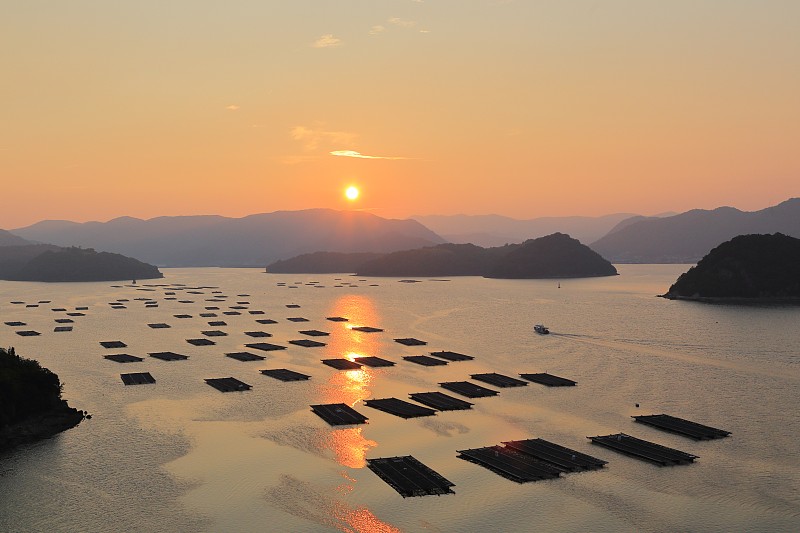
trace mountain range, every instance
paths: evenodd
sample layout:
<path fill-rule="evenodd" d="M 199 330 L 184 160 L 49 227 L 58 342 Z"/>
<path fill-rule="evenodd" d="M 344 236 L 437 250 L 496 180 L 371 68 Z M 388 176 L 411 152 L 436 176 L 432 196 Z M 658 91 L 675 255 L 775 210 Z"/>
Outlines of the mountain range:
<path fill-rule="evenodd" d="M 555 233 L 566 233 L 586 244 L 605 258 L 615 263 L 695 263 L 717 245 L 738 235 L 779 233 L 800 238 L 800 198 L 792 198 L 778 205 L 754 212 L 746 212 L 730 207 L 707 210 L 696 209 L 681 214 L 646 217 L 622 213 L 600 217 L 549 217 L 521 220 L 495 215 L 428 216 L 405 220 L 386 219 L 367 212 L 318 209 L 257 214 L 239 218 L 216 216 L 190 216 L 160 217 L 147 220 L 123 217 L 104 222 L 45 221 L 7 232 L 0 230 L 0 246 L 24 245 L 30 241 L 66 246 L 77 246 L 122 254 L 161 266 L 245 266 L 262 267 L 275 261 L 315 252 L 350 253 L 384 253 L 421 248 L 449 242 L 494 247 Z M 336 264 L 342 258 L 328 257 Z"/>
<path fill-rule="evenodd" d="M 494 247 L 549 235 L 558 232 L 568 234 L 584 243 L 592 242 L 600 238 L 621 222 L 637 215 L 629 213 L 618 213 L 596 217 L 573 216 L 567 217 L 542 217 L 522 220 L 494 214 L 486 215 L 447 215 L 414 216 L 410 218 L 418 221 L 450 242 L 459 244 L 470 243 L 485 247 Z"/>
<path fill-rule="evenodd" d="M 190 216 L 160 217 L 147 220 L 123 217 L 104 222 L 77 223 L 64 221 L 43 221 L 27 227 L 13 230 L 14 234 L 29 240 L 65 246 L 78 246 L 123 254 L 155 265 L 189 267 L 212 266 L 236 267 L 241 266 L 263 266 L 273 261 L 315 251 L 360 252 L 388 252 L 438 244 L 446 241 L 416 221 L 386 219 L 366 212 L 323 209 L 283 211 L 232 218 L 217 216 Z"/>
<path fill-rule="evenodd" d="M 695 263 L 716 246 L 739 235 L 781 233 L 794 237 L 800 237 L 800 198 L 792 198 L 775 206 L 752 212 L 746 212 L 730 207 L 722 207 L 711 210 L 693 210 L 669 217 L 628 219 L 621 222 L 606 235 L 589 246 L 614 263 Z"/>

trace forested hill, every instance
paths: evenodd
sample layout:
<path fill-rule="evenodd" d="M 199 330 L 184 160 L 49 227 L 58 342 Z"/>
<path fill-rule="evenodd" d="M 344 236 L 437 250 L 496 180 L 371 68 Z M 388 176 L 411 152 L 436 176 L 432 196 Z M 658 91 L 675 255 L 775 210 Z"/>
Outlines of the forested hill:
<path fill-rule="evenodd" d="M 162 278 L 163 274 L 154 266 L 123 255 L 96 251 L 92 249 L 72 248 L 63 248 L 51 245 L 29 245 L 25 246 L 0 246 L 0 279 L 15 281 L 71 282 L 80 281 L 112 281 Z"/>
<path fill-rule="evenodd" d="M 800 299 L 800 239 L 777 233 L 772 235 L 744 235 L 736 237 L 714 248 L 693 267 L 679 277 L 664 296 L 671 299 L 718 299 L 725 298 L 748 299 Z"/>

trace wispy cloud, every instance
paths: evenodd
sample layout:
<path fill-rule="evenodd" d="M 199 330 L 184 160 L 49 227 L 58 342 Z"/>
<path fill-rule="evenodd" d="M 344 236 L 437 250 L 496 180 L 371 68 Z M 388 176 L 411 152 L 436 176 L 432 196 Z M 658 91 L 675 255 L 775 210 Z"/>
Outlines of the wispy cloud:
<path fill-rule="evenodd" d="M 233 104 L 227 106 L 224 108 L 230 111 L 236 111 L 240 109 L 240 106 Z"/>
<path fill-rule="evenodd" d="M 339 150 L 337 151 L 330 151 L 330 155 L 342 157 L 348 157 L 366 159 L 372 159 L 395 160 L 403 160 L 408 158 L 403 157 L 389 156 L 374 156 L 370 155 L 362 154 L 356 151 L 350 150 Z"/>
<path fill-rule="evenodd" d="M 416 21 L 413 21 L 396 17 L 392 17 L 387 20 L 391 24 L 399 27 L 408 28 L 415 26 L 417 24 Z"/>
<path fill-rule="evenodd" d="M 372 35 L 377 35 L 385 31 L 385 26 L 381 25 L 375 25 L 370 29 L 369 34 Z"/>
<path fill-rule="evenodd" d="M 353 133 L 341 131 L 330 131 L 326 130 L 321 127 L 314 128 L 310 128 L 303 126 L 297 126 L 291 129 L 290 135 L 295 140 L 303 143 L 305 149 L 309 151 L 317 149 L 321 143 L 328 144 L 346 144 L 351 142 L 357 137 Z"/>
<path fill-rule="evenodd" d="M 340 46 L 341 44 L 341 39 L 337 38 L 332 34 L 324 34 L 317 39 L 311 46 L 315 48 L 324 48 Z"/>

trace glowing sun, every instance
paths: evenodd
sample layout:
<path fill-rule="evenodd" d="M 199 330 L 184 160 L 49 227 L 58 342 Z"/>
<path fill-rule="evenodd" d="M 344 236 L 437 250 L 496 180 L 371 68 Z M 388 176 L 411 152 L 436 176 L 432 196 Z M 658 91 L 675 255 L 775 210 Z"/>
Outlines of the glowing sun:
<path fill-rule="evenodd" d="M 357 199 L 359 195 L 359 190 L 355 186 L 351 186 L 346 189 L 345 194 L 346 198 L 351 201 L 353 201 Z"/>

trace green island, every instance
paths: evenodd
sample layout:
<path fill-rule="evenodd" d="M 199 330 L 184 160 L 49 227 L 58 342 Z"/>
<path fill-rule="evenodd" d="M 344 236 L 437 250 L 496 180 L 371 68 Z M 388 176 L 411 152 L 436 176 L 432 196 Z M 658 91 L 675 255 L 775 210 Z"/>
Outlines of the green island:
<path fill-rule="evenodd" d="M 618 275 L 615 267 L 597 253 L 566 234 L 556 233 L 544 237 L 528 240 L 520 244 L 509 244 L 498 247 L 485 248 L 471 244 L 444 244 L 384 254 L 356 254 L 321 252 L 306 254 L 270 264 L 265 270 L 270 273 L 355 273 L 362 276 L 428 277 L 455 276 L 481 276 L 489 278 L 518 279 L 548 279 L 609 276 Z"/>
<path fill-rule="evenodd" d="M 0 279 L 14 281 L 66 282 L 113 281 L 162 278 L 163 274 L 154 266 L 120 254 L 96 251 L 90 248 L 70 247 L 66 248 L 47 244 L 32 244 L 17 246 L 0 246 Z"/>
<path fill-rule="evenodd" d="M 62 384 L 56 374 L 43 367 L 35 360 L 23 358 L 16 354 L 14 348 L 4 349 L 0 348 L 0 452 L 25 444 L 47 438 L 77 425 L 85 418 L 91 417 L 83 412 L 70 407 L 62 397 Z"/>
<path fill-rule="evenodd" d="M 713 249 L 692 268 L 680 276 L 662 297 L 672 299 L 703 301 L 785 302 L 789 303 L 800 302 L 800 240 L 780 233 L 770 234 L 741 235 L 721 244 Z"/>

